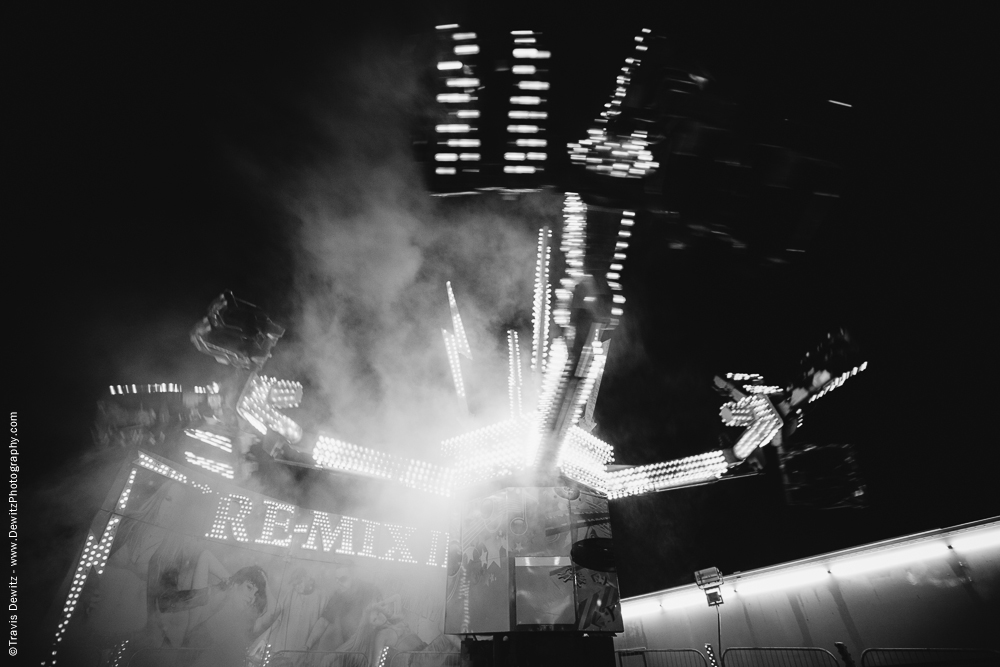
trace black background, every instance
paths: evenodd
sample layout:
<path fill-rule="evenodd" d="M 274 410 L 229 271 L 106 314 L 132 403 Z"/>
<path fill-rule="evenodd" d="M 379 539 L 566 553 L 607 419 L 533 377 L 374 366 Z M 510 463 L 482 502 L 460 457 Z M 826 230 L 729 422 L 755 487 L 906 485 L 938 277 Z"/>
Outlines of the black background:
<path fill-rule="evenodd" d="M 1000 514 L 993 481 L 997 448 L 988 426 L 996 416 L 992 316 L 997 302 L 991 235 L 995 223 L 991 80 L 986 75 L 985 16 L 963 9 L 815 7 L 806 2 L 763 6 L 697 3 L 698 9 L 617 4 L 550 9 L 499 4 L 475 9 L 421 5 L 313 12 L 276 6 L 184 9 L 174 6 L 65 9 L 9 17 L 6 88 L 9 208 L 5 227 L 7 267 L 7 356 L 13 359 L 11 409 L 20 413 L 23 484 L 37 495 L 21 499 L 22 599 L 29 624 L 46 609 L 103 492 L 53 516 L 58 497 L 100 467 L 100 456 L 88 452 L 95 401 L 115 378 L 122 349 L 147 348 L 162 352 L 162 381 L 171 381 L 175 356 L 191 353 L 185 329 L 225 285 L 261 304 L 280 321 L 291 280 L 285 214 L 257 192 L 260 184 L 294 178 L 295 165 L 309 159 L 310 136 L 294 102 L 330 72 L 333 90 L 351 94 L 335 73 L 351 69 L 366 43 L 420 51 L 418 36 L 457 14 L 465 25 L 510 22 L 544 26 L 561 61 L 552 79 L 556 104 L 580 109 L 567 119 L 567 133 L 579 138 L 605 99 L 632 35 L 647 26 L 681 45 L 742 97 L 774 100 L 806 96 L 852 103 L 845 189 L 836 222 L 825 226 L 800 264 L 776 272 L 707 252 L 669 252 L 659 230 L 641 223 L 624 280 L 629 307 L 607 368 L 598 409 L 599 433 L 616 445 L 619 463 L 645 463 L 704 451 L 716 444 L 718 400 L 710 390 L 710 375 L 728 371 L 781 373 L 829 327 L 845 325 L 857 334 L 871 367 L 807 414 L 802 437 L 856 444 L 870 495 L 866 510 L 823 511 L 786 507 L 774 475 L 620 501 L 612 509 L 623 596 L 690 582 L 695 569 L 744 570 L 855 544 Z"/>

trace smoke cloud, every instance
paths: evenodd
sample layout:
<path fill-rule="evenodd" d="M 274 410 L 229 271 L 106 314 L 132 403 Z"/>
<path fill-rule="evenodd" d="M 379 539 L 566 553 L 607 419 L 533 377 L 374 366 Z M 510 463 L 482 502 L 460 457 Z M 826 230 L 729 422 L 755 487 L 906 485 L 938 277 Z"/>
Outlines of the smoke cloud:
<path fill-rule="evenodd" d="M 521 328 L 522 343 L 529 342 L 535 233 L 543 218 L 559 219 L 559 196 L 541 193 L 527 201 L 512 202 L 483 197 L 457 202 L 430 197 L 413 160 L 411 129 L 430 96 L 419 84 L 422 62 L 413 47 L 374 41 L 361 47 L 353 68 L 338 70 L 327 85 L 310 95 L 303 105 L 315 139 L 304 161 L 276 195 L 294 223 L 290 228 L 294 257 L 293 318 L 272 364 L 304 379 L 315 398 L 313 419 L 323 431 L 352 442 L 416 457 L 430 457 L 442 439 L 507 415 L 505 328 Z M 474 359 L 462 359 L 471 415 L 459 406 L 440 331 L 452 327 L 445 284 L 451 280 Z"/>

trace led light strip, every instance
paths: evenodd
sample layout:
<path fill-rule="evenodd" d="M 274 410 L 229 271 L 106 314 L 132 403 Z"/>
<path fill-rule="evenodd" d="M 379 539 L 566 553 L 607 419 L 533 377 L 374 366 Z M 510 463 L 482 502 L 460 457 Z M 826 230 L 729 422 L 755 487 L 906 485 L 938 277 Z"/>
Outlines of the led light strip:
<path fill-rule="evenodd" d="M 603 346 L 599 340 L 595 340 L 591 343 L 592 354 L 581 389 L 577 395 L 573 409 L 572 425 L 578 424 L 584 408 L 596 384 L 601 378 L 607 358 L 604 352 Z"/>
<path fill-rule="evenodd" d="M 546 226 L 539 230 L 537 243 L 533 309 L 533 333 L 531 371 L 545 373 L 548 349 L 549 325 L 551 314 L 551 296 L 549 286 L 551 246 L 551 230 Z"/>
<path fill-rule="evenodd" d="M 211 493 L 215 492 L 211 488 L 204 484 L 190 479 L 185 475 L 177 471 L 171 467 L 155 459 L 140 451 L 136 464 L 178 482 L 189 485 L 199 490 L 203 493 Z M 130 491 L 131 487 L 126 484 L 126 490 Z"/>
<path fill-rule="evenodd" d="M 748 381 L 763 381 L 763 377 L 761 375 L 752 373 L 726 373 L 726 378 L 737 382 Z"/>
<path fill-rule="evenodd" d="M 452 467 L 455 484 L 464 486 L 512 473 L 532 464 L 540 440 L 536 414 L 529 414 L 516 419 L 506 421 L 442 442 L 442 452 L 453 461 Z M 568 477 L 591 485 L 603 492 L 606 486 L 604 466 L 613 459 L 613 447 L 573 425 L 568 431 L 557 464 Z"/>
<path fill-rule="evenodd" d="M 476 92 L 483 84 L 475 74 L 475 55 L 479 53 L 479 47 L 474 42 L 476 34 L 472 32 L 457 32 L 459 24 L 448 24 L 442 29 L 441 38 L 450 38 L 444 48 L 450 52 L 437 63 L 440 81 L 445 91 L 436 95 L 438 103 L 448 105 L 447 116 L 460 120 L 480 117 L 479 109 L 469 108 L 479 101 Z M 434 162 L 453 162 L 458 166 L 438 166 L 433 170 L 437 175 L 454 176 L 461 172 L 479 170 L 463 168 L 465 164 L 474 163 L 481 161 L 481 153 L 449 151 L 434 154 Z M 436 126 L 436 131 L 441 134 L 457 133 L 468 134 L 476 132 L 477 128 L 465 123 L 446 122 Z M 439 140 L 436 144 L 451 147 L 479 147 L 480 139 L 470 138 L 459 144 L 454 140 Z"/>
<path fill-rule="evenodd" d="M 525 442 L 530 439 L 529 435 L 536 430 L 533 416 L 526 416 L 518 419 L 508 420 L 442 443 L 443 451 L 454 451 L 452 468 L 455 483 L 465 486 L 489 479 L 511 474 L 524 467 L 524 450 Z"/>
<path fill-rule="evenodd" d="M 62 640 L 65 634 L 86 582 L 91 568 L 96 570 L 97 575 L 102 574 L 108 558 L 114 537 L 121 520 L 121 516 L 111 515 L 100 540 L 96 541 L 93 533 L 88 534 L 85 546 L 76 570 L 56 629 L 55 640 L 51 654 L 50 664 L 56 665 L 57 647 Z"/>
<path fill-rule="evenodd" d="M 453 334 L 445 329 L 441 329 L 456 391 L 456 392 L 464 407 L 465 403 L 465 391 L 459 356 L 458 344 Z"/>
<path fill-rule="evenodd" d="M 463 408 L 467 411 L 466 395 L 459 356 L 464 356 L 468 359 L 472 359 L 471 351 L 461 319 L 451 283 L 449 280 L 446 284 L 453 329 L 453 333 L 442 328 L 443 337 L 457 395 Z"/>
<path fill-rule="evenodd" d="M 130 641 L 126 639 L 121 642 L 114 647 L 111 662 L 112 667 L 119 667 L 120 665 L 124 665 L 123 660 L 124 660 L 125 652 Z M 52 664 L 56 664 L 54 660 Z"/>
<path fill-rule="evenodd" d="M 511 419 L 518 417 L 522 411 L 522 387 L 521 368 L 520 349 L 518 335 L 515 330 L 508 330 L 507 334 L 508 352 L 508 394 Z"/>
<path fill-rule="evenodd" d="M 620 470 L 608 473 L 607 477 L 608 495 L 609 499 L 618 498 L 687 485 L 718 478 L 728 469 L 729 465 L 721 451 L 714 451 L 690 457 Z"/>
<path fill-rule="evenodd" d="M 138 459 L 137 464 L 156 473 L 187 485 L 189 479 L 183 474 L 178 472 L 171 467 L 159 461 L 140 451 L 138 455 Z"/>
<path fill-rule="evenodd" d="M 733 453 L 738 459 L 744 459 L 757 448 L 767 445 L 781 429 L 782 419 L 766 396 L 756 394 L 750 397 L 753 402 L 751 406 L 754 414 L 754 421 L 744 432 L 734 446 Z"/>
<path fill-rule="evenodd" d="M 192 486 L 203 493 L 213 493 L 214 491 L 207 485 L 190 479 L 185 475 L 177 471 L 171 467 L 155 459 L 140 451 L 138 457 L 136 464 L 175 481 Z M 132 475 L 130 473 L 130 483 L 127 483 L 119 502 L 123 508 L 127 500 L 127 495 L 131 490 Z"/>
<path fill-rule="evenodd" d="M 563 327 L 570 326 L 570 307 L 573 291 L 584 275 L 583 268 L 583 261 L 585 253 L 586 207 L 578 193 L 566 192 L 564 199 L 564 220 L 563 233 L 560 249 L 566 257 L 566 274 L 560 281 L 560 285 L 556 290 L 556 306 L 554 312 L 555 323 Z"/>
<path fill-rule="evenodd" d="M 783 391 L 782 387 L 770 385 L 757 385 L 747 384 L 742 387 L 747 392 L 753 394 L 775 394 L 780 393 Z"/>
<path fill-rule="evenodd" d="M 170 383 L 156 383 L 152 384 L 141 384 L 109 385 L 111 395 L 141 394 L 146 393 L 180 393 L 184 391 L 180 384 Z M 201 387 L 195 387 L 196 393 L 205 393 L 196 391 Z"/>
<path fill-rule="evenodd" d="M 567 381 L 571 371 L 568 367 L 569 353 L 564 337 L 558 337 L 550 344 L 549 355 L 549 363 L 543 379 L 538 404 L 539 418 L 537 428 L 541 429 L 552 420 L 553 412 L 557 408 L 556 397 L 560 395 L 563 386 Z M 541 445 L 541 433 L 539 429 L 538 437 L 532 440 L 532 446 L 526 453 L 526 464 L 533 467 L 536 463 L 538 452 L 537 445 Z"/>
<path fill-rule="evenodd" d="M 746 426 L 746 429 L 734 446 L 733 453 L 740 459 L 744 459 L 757 448 L 764 446 L 770 442 L 781 428 L 783 421 L 771 402 L 764 394 L 752 394 L 737 401 L 724 404 L 720 409 L 720 417 L 727 426 Z"/>
<path fill-rule="evenodd" d="M 119 512 L 123 512 L 126 507 L 138 470 L 134 468 L 131 470 L 127 481 L 123 488 L 116 506 Z"/>
<path fill-rule="evenodd" d="M 200 456 L 188 451 L 183 452 L 186 460 L 189 464 L 197 466 L 219 475 L 228 480 L 233 480 L 235 476 L 234 468 L 229 464 Z"/>
<path fill-rule="evenodd" d="M 303 388 L 302 384 L 298 382 L 265 377 L 264 379 L 269 386 L 268 397 L 268 401 L 275 409 L 285 409 L 298 407 L 303 397 Z"/>
<path fill-rule="evenodd" d="M 548 51 L 543 51 L 536 48 L 514 48 L 512 52 L 513 57 L 519 59 L 549 59 L 552 53 Z"/>
<path fill-rule="evenodd" d="M 628 178 L 641 178 L 654 172 L 660 165 L 652 159 L 647 132 L 638 130 L 634 131 L 626 138 L 611 140 L 605 127 L 588 129 L 588 138 L 568 145 L 570 159 L 574 163 L 583 165 L 589 170 L 615 177 Z M 615 90 L 596 122 L 604 125 L 612 118 L 620 114 L 620 106 L 627 93 L 633 72 L 641 63 L 640 57 L 628 57 L 617 78 Z M 636 56 L 641 55 L 648 47 L 643 43 L 650 30 L 645 28 L 636 39 Z"/>
<path fill-rule="evenodd" d="M 302 385 L 296 382 L 280 381 L 274 378 L 254 375 L 251 379 L 237 406 L 237 412 L 262 434 L 266 434 L 270 428 L 293 444 L 302 439 L 302 428 L 293 420 L 277 410 L 297 406 L 302 394 Z"/>
<path fill-rule="evenodd" d="M 615 248 L 609 270 L 606 275 L 607 282 L 613 293 L 612 320 L 612 326 L 617 326 L 619 317 L 623 316 L 623 306 L 626 298 L 620 294 L 622 286 L 619 281 L 624 262 L 627 256 L 627 251 L 632 233 L 631 228 L 635 225 L 634 217 L 636 212 L 629 210 L 624 210 L 620 222 Z"/>
<path fill-rule="evenodd" d="M 205 443 L 222 450 L 227 453 L 233 453 L 232 441 L 228 437 L 213 433 L 196 429 L 185 429 L 184 432 L 187 436 Z"/>
<path fill-rule="evenodd" d="M 518 108 L 545 105 L 548 99 L 535 93 L 550 90 L 550 82 L 544 79 L 546 71 L 533 64 L 524 64 L 525 60 L 544 60 L 550 57 L 550 52 L 538 49 L 537 45 L 539 34 L 533 32 L 529 35 L 520 34 L 524 31 L 512 31 L 513 46 L 512 53 L 515 63 L 511 69 L 516 77 L 531 76 L 531 79 L 515 79 L 509 100 L 510 105 L 517 108 L 508 110 L 508 118 L 515 120 L 526 120 L 545 121 L 548 117 L 547 111 Z M 507 125 L 507 142 L 508 150 L 503 155 L 505 162 L 514 162 L 533 161 L 537 164 L 504 164 L 503 172 L 509 174 L 532 174 L 545 170 L 541 163 L 548 159 L 547 151 L 540 151 L 527 153 L 517 150 L 509 150 L 510 146 L 519 148 L 525 145 L 520 135 L 544 132 L 545 128 L 541 125 L 519 124 Z M 547 144 L 543 140 L 535 147 L 543 147 Z"/>
<path fill-rule="evenodd" d="M 446 496 L 450 495 L 452 483 L 453 473 L 451 469 L 425 462 L 396 456 L 376 450 L 356 445 L 322 434 L 318 439 L 312 453 L 316 463 L 324 468 L 395 481 L 407 487 Z"/>
<path fill-rule="evenodd" d="M 607 474 L 604 467 L 613 460 L 613 449 L 607 444 L 579 428 L 574 426 L 569 429 L 565 442 L 561 450 L 557 464 L 566 476 L 588 485 L 603 493 L 608 493 Z"/>
<path fill-rule="evenodd" d="M 808 402 L 811 403 L 821 398 L 830 392 L 841 386 L 850 378 L 867 369 L 868 363 L 867 361 L 858 366 L 827 382 L 821 391 L 808 399 Z"/>
<path fill-rule="evenodd" d="M 454 294 L 451 282 L 447 280 L 446 285 L 457 351 L 468 359 L 472 359 L 471 349 L 469 345 L 458 309 L 457 301 Z"/>

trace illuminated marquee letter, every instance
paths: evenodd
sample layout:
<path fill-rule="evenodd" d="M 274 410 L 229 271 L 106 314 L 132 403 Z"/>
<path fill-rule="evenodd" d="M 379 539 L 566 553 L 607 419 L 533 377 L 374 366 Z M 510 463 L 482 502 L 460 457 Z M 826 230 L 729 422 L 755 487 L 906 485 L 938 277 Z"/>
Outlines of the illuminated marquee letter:
<path fill-rule="evenodd" d="M 364 525 L 364 532 L 362 548 L 356 555 L 375 558 L 374 547 L 376 530 L 379 525 L 378 523 L 365 520 L 361 520 Z"/>
<path fill-rule="evenodd" d="M 312 524 L 302 548 L 315 550 L 321 547 L 323 551 L 329 552 L 336 546 L 335 552 L 339 554 L 354 555 L 353 548 L 353 536 L 354 526 L 357 521 L 354 517 L 342 516 L 337 524 L 336 529 L 332 527 L 330 516 L 324 512 L 314 511 Z"/>
<path fill-rule="evenodd" d="M 235 494 L 229 494 L 221 496 L 213 524 L 206 537 L 223 540 L 227 539 L 227 526 L 235 539 L 240 542 L 248 542 L 249 538 L 246 529 L 245 521 L 252 511 L 253 503 L 249 498 Z"/>
<path fill-rule="evenodd" d="M 261 534 L 256 543 L 289 548 L 292 538 L 292 530 L 290 526 L 291 519 L 297 507 L 289 504 L 280 503 L 270 500 L 264 500 L 266 511 Z M 276 526 L 282 528 L 286 536 L 279 539 L 274 536 Z M 287 514 L 284 518 L 278 521 L 279 512 Z"/>
<path fill-rule="evenodd" d="M 431 533 L 431 539 L 428 559 L 425 565 L 436 566 L 441 562 L 443 567 L 447 567 L 447 557 L 448 541 L 449 537 L 448 533 L 432 530 Z"/>
<path fill-rule="evenodd" d="M 408 542 L 416 530 L 416 528 L 385 524 L 385 526 L 393 540 L 393 544 L 381 558 L 385 560 L 393 560 L 406 563 L 416 563 L 409 549 Z"/>

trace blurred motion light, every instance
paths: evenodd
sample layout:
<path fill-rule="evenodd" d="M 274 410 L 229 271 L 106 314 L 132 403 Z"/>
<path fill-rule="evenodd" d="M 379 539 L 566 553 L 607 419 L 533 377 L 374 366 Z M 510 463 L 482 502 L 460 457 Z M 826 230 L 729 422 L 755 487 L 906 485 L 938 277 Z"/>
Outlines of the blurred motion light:
<path fill-rule="evenodd" d="M 508 112 L 508 117 L 512 119 L 547 119 L 547 112 L 539 111 L 517 110 L 512 110 Z"/>
<path fill-rule="evenodd" d="M 550 57 L 551 53 L 547 51 L 542 51 L 536 48 L 515 48 L 512 53 L 514 58 L 535 59 L 546 59 Z"/>
<path fill-rule="evenodd" d="M 190 464 L 203 468 L 213 473 L 218 474 L 225 478 L 230 480 L 234 479 L 234 470 L 231 465 L 196 455 L 189 451 L 184 452 L 186 461 Z"/>
<path fill-rule="evenodd" d="M 830 392 L 840 387 L 850 378 L 867 369 L 868 364 L 866 360 L 861 365 L 843 373 L 839 376 L 828 381 L 819 392 L 809 397 L 808 402 L 811 403 L 823 397 Z"/>
<path fill-rule="evenodd" d="M 464 93 L 443 93 L 437 95 L 436 98 L 439 103 L 451 104 L 458 103 L 469 103 L 472 99 L 471 95 Z M 459 131 L 457 130 L 444 130 L 438 129 L 437 132 L 450 131 Z M 436 126 L 439 128 L 443 126 Z"/>
<path fill-rule="evenodd" d="M 717 479 L 729 469 L 729 464 L 721 450 L 664 462 L 621 469 L 607 474 L 607 491 L 609 499 L 618 498 L 702 483 Z"/>
<path fill-rule="evenodd" d="M 228 453 L 233 452 L 232 441 L 228 437 L 213 433 L 197 429 L 185 429 L 184 433 L 189 437 L 193 438 L 220 449 Z"/>

